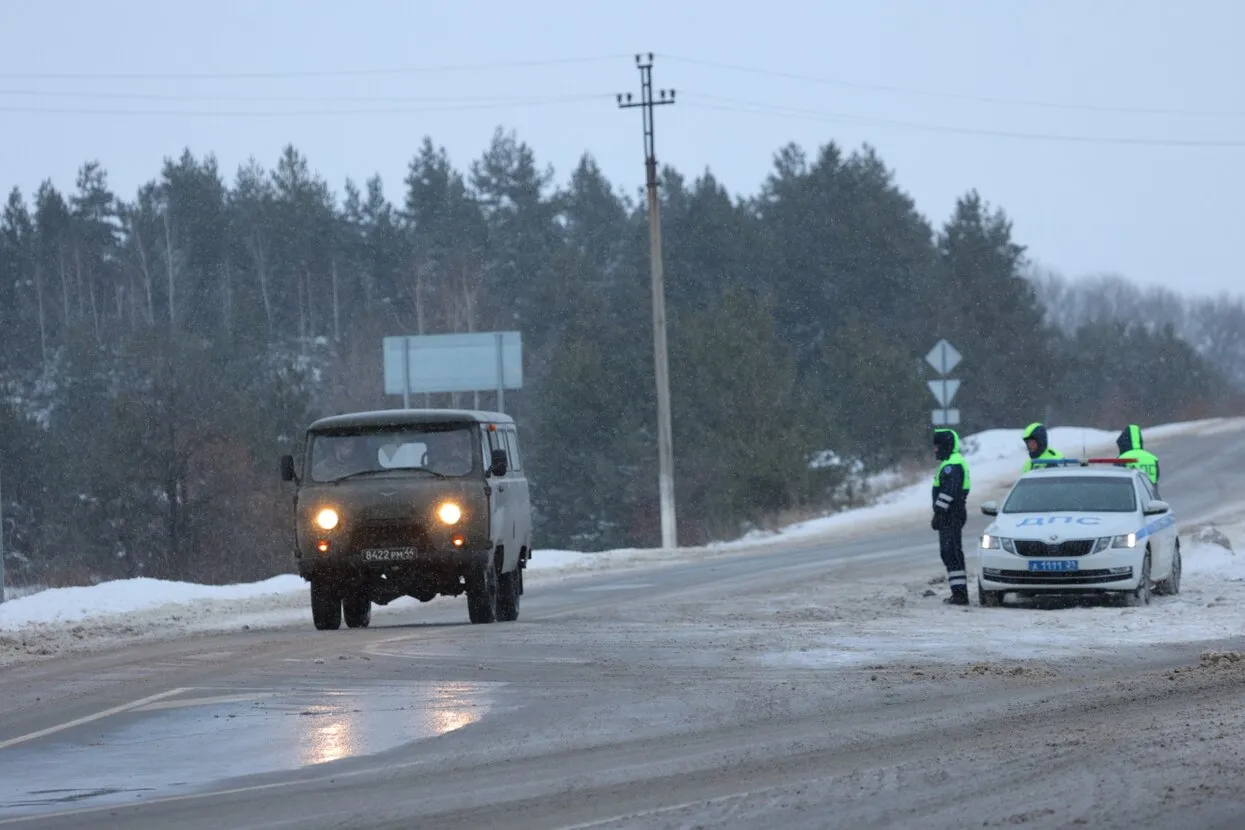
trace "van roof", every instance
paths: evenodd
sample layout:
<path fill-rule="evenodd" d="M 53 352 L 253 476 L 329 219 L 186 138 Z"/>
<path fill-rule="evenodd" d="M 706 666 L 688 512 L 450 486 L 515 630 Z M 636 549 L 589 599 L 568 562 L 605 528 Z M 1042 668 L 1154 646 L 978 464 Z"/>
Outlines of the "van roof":
<path fill-rule="evenodd" d="M 388 409 L 339 414 L 318 419 L 308 426 L 307 432 L 364 427 L 404 426 L 459 423 L 496 424 L 514 424 L 513 418 L 505 413 L 479 410 L 449 409 Z"/>

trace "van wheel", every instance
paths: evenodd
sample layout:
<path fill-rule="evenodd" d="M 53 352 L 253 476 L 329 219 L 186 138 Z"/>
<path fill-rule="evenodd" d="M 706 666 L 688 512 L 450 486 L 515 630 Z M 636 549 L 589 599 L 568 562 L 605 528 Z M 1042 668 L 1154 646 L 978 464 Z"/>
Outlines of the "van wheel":
<path fill-rule="evenodd" d="M 520 597 L 522 589 L 521 580 L 521 569 L 516 567 L 514 571 L 500 575 L 498 581 L 498 600 L 497 617 L 499 621 L 514 621 L 518 619 L 520 611 Z"/>
<path fill-rule="evenodd" d="M 466 589 L 469 619 L 472 624 L 483 624 L 492 623 L 497 620 L 498 602 L 498 576 L 491 561 L 484 564 L 479 572 L 468 579 Z"/>
<path fill-rule="evenodd" d="M 322 578 L 318 578 L 311 581 L 310 592 L 311 606 L 314 626 L 318 630 L 337 630 L 341 623 L 342 601 L 333 583 Z"/>
<path fill-rule="evenodd" d="M 346 625 L 350 628 L 366 628 L 370 623 L 372 604 L 370 599 L 365 595 L 355 595 L 344 598 L 342 603 Z"/>

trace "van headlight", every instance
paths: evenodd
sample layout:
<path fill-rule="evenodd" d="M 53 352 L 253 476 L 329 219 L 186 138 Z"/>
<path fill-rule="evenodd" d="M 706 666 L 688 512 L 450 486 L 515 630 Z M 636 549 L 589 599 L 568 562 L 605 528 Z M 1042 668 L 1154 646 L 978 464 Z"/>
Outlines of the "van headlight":
<path fill-rule="evenodd" d="M 314 520 L 317 526 L 324 530 L 332 530 L 339 524 L 339 515 L 333 508 L 323 508 L 317 514 Z"/>
<path fill-rule="evenodd" d="M 461 509 L 455 502 L 444 502 L 438 509 L 437 514 L 439 519 L 446 525 L 454 525 L 461 519 L 462 513 Z"/>

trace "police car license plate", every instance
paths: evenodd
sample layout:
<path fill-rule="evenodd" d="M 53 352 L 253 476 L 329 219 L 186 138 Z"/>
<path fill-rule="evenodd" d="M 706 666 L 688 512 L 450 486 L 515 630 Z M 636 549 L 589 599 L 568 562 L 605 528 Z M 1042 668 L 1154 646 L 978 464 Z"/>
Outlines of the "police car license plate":
<path fill-rule="evenodd" d="M 416 558 L 417 549 L 413 547 L 404 547 L 402 548 L 368 549 L 361 551 L 361 557 L 364 561 L 377 562 L 405 561 Z"/>
<path fill-rule="evenodd" d="M 1029 570 L 1032 572 L 1067 572 L 1079 570 L 1079 562 L 1076 560 L 1039 560 L 1029 562 Z"/>

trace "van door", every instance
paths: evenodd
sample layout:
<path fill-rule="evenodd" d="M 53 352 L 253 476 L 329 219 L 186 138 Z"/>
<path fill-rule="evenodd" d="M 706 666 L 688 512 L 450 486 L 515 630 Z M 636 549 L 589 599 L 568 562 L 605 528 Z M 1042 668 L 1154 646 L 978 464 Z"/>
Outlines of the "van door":
<path fill-rule="evenodd" d="M 512 534 L 509 508 L 511 495 L 510 489 L 511 483 L 509 470 L 506 477 L 493 476 L 487 479 L 492 490 L 491 504 L 490 531 L 494 545 L 504 545 L 505 559 L 503 571 L 512 568 L 512 558 L 518 555 L 511 552 L 515 546 Z M 499 449 L 506 450 L 505 443 L 495 424 L 489 424 L 482 427 L 482 444 L 486 457 L 485 466 L 486 471 L 491 463 L 492 452 Z"/>
<path fill-rule="evenodd" d="M 510 462 L 510 471 L 514 481 L 510 485 L 511 491 L 510 516 L 517 551 L 526 548 L 529 557 L 531 552 L 532 526 L 532 519 L 530 497 L 530 487 L 524 471 L 516 427 L 511 424 L 502 431 L 507 444 Z"/>

